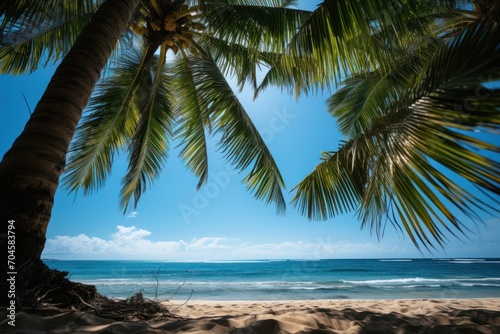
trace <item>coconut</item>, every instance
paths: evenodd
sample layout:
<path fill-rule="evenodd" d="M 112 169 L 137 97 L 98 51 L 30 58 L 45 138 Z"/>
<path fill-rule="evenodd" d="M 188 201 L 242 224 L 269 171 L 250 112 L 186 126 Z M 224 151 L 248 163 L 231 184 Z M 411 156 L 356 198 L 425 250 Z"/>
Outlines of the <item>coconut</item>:
<path fill-rule="evenodd" d="M 166 42 L 169 47 L 171 47 L 175 45 L 175 40 L 170 36 L 169 35 L 166 39 Z"/>
<path fill-rule="evenodd" d="M 166 23 L 165 24 L 165 28 L 167 31 L 171 31 L 172 32 L 176 30 L 177 29 L 177 25 L 174 21 L 174 23 L 168 22 Z"/>
<path fill-rule="evenodd" d="M 156 20 L 150 23 L 153 30 L 158 31 L 162 30 L 161 29 L 161 22 L 160 20 Z"/>

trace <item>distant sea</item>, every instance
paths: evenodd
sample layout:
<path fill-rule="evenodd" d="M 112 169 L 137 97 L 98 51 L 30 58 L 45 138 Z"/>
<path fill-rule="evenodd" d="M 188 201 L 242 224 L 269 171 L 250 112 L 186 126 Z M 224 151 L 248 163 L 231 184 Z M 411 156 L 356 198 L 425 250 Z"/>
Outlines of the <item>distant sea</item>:
<path fill-rule="evenodd" d="M 205 300 L 263 300 L 360 299 L 463 298 L 500 297 L 500 259 L 363 259 L 342 260 L 337 259 L 312 261 L 280 260 L 195 262 L 119 261 L 88 261 L 44 260 L 49 267 L 69 272 L 71 280 L 94 285 L 101 294 L 115 298 L 127 298 L 138 292 L 142 292 L 145 297 L 174 300 L 200 299 Z"/>

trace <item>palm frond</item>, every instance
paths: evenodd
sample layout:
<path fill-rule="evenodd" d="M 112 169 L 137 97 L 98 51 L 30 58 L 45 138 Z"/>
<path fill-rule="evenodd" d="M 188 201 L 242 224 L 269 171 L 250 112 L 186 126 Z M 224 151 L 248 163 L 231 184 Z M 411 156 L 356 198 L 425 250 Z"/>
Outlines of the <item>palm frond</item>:
<path fill-rule="evenodd" d="M 340 82 L 345 75 L 366 74 L 378 70 L 383 76 L 396 68 L 401 58 L 401 53 L 412 52 L 408 45 L 418 40 L 437 36 L 435 14 L 449 11 L 450 2 L 444 1 L 413 2 L 403 1 L 347 1 L 327 0 L 322 2 L 310 17 L 305 21 L 287 47 L 287 51 L 278 63 L 274 65 L 258 88 L 258 93 L 270 85 L 277 85 L 295 94 L 306 93 L 310 91 L 328 89 Z"/>
<path fill-rule="evenodd" d="M 265 0 L 255 1 L 209 1 L 205 0 L 200 7 L 203 13 L 203 22 L 207 27 L 207 32 L 212 36 L 224 40 L 229 43 L 245 46 L 259 50 L 265 49 L 270 52 L 283 52 L 301 24 L 309 17 L 310 12 L 296 9 L 288 8 L 295 3 L 292 1 Z"/>
<path fill-rule="evenodd" d="M 141 86 L 146 84 L 150 81 L 151 63 L 152 52 L 142 54 L 132 50 L 113 69 L 114 75 L 107 78 L 98 86 L 86 111 L 87 115 L 83 119 L 77 130 L 75 139 L 70 147 L 68 161 L 63 180 L 65 188 L 71 192 L 83 189 L 85 196 L 102 187 L 111 170 L 114 157 L 129 141 L 132 137 L 138 121 L 143 102 L 138 92 Z"/>
<path fill-rule="evenodd" d="M 288 54 L 280 54 L 273 61 L 271 68 L 265 73 L 264 77 L 255 89 L 255 97 L 270 86 L 279 87 L 282 91 L 286 91 L 298 99 L 303 92 L 307 95 L 309 91 L 319 87 L 323 88 L 330 87 L 332 82 L 332 78 L 328 77 L 327 73 L 321 70 L 322 62 L 310 56 L 306 56 L 294 57 L 293 63 L 286 58 L 292 57 Z"/>
<path fill-rule="evenodd" d="M 198 189 L 208 180 L 208 167 L 207 132 L 210 128 L 210 121 L 207 111 L 207 106 L 201 104 L 203 101 L 199 98 L 198 93 L 188 59 L 183 58 L 176 61 L 172 71 L 174 74 L 176 90 L 177 111 L 176 113 L 179 117 L 176 133 L 173 136 L 181 141 L 179 145 L 182 149 L 179 156 L 185 161 L 188 168 L 199 178 Z"/>
<path fill-rule="evenodd" d="M 169 140 L 172 136 L 172 132 L 174 116 L 171 89 L 168 84 L 171 79 L 164 72 L 164 66 L 168 47 L 165 42 L 161 47 L 160 56 L 152 59 L 156 74 L 150 73 L 149 83 L 144 83 L 139 86 L 138 95 L 142 97 L 139 119 L 134 133 L 129 144 L 129 164 L 127 172 L 122 182 L 120 205 L 126 213 L 133 196 L 133 205 L 135 209 L 142 194 L 147 188 L 148 184 L 152 184 L 158 177 L 168 156 Z"/>
<path fill-rule="evenodd" d="M 433 245 L 432 239 L 442 246 L 446 239 L 444 231 L 454 233 L 452 227 L 459 232 L 463 231 L 463 224 L 450 209 L 454 207 L 473 220 L 477 218 L 476 211 L 494 212 L 499 211 L 467 190 L 465 186 L 457 183 L 443 173 L 443 167 L 453 171 L 464 178 L 490 192 L 497 193 L 500 186 L 500 163 L 469 150 L 472 145 L 483 150 L 490 149 L 498 152 L 497 146 L 449 131 L 455 137 L 453 141 L 443 141 L 441 135 L 446 129 L 437 129 L 412 115 L 398 121 L 394 120 L 384 126 L 358 136 L 347 143 L 338 152 L 325 154 L 326 159 L 295 188 L 296 194 L 292 202 L 300 211 L 311 219 L 326 219 L 356 209 L 363 226 L 381 235 L 384 227 L 382 222 L 387 219 L 396 225 L 401 224 L 408 235 L 418 248 L 421 244 L 428 247 Z M 442 167 L 436 168 L 425 157 L 431 158 Z"/>
<path fill-rule="evenodd" d="M 199 104 L 207 109 L 200 112 L 208 114 L 215 131 L 221 135 L 220 147 L 226 158 L 233 163 L 236 169 L 245 170 L 253 163 L 253 167 L 243 180 L 247 187 L 259 199 L 263 199 L 266 203 L 275 202 L 278 212 L 283 212 L 285 208 L 285 203 L 282 191 L 284 184 L 283 180 L 275 161 L 257 130 L 241 104 L 235 95 L 215 62 L 208 54 L 204 54 L 202 58 L 191 58 L 189 64 L 196 85 Z"/>
<path fill-rule="evenodd" d="M 50 62 L 55 63 L 66 54 L 83 28 L 90 20 L 100 2 L 90 1 L 70 1 L 52 0 L 48 2 L 22 1 L 8 8 L 0 32 L 0 73 L 20 74 L 28 71 L 32 72 L 38 67 L 45 66 Z"/>
<path fill-rule="evenodd" d="M 255 89 L 257 88 L 257 77 L 260 72 L 268 68 L 278 60 L 280 56 L 278 53 L 266 52 L 236 44 L 229 43 L 221 39 L 205 35 L 201 37 L 198 43 L 211 54 L 218 66 L 226 77 L 237 77 L 238 87 L 242 90 L 247 82 Z"/>
<path fill-rule="evenodd" d="M 405 78 L 407 77 L 399 75 L 402 73 L 393 72 L 383 76 L 373 74 L 367 77 L 353 77 L 349 78 L 343 82 L 344 86 L 335 92 L 327 101 L 328 110 L 333 116 L 337 118 L 337 123 L 342 134 L 351 138 L 361 134 L 368 129 L 372 128 L 373 122 L 384 115 L 388 108 L 388 104 L 399 96 L 401 96 L 401 89 L 407 89 Z"/>
<path fill-rule="evenodd" d="M 372 128 L 377 119 L 384 116 L 386 112 L 391 109 L 392 102 L 404 98 L 408 88 L 420 73 L 442 43 L 433 38 L 428 38 L 416 41 L 407 47 L 412 48 L 412 53 L 407 55 L 402 51 L 397 66 L 391 71 L 384 74 L 379 71 L 365 74 L 361 73 L 349 76 L 342 83 L 343 87 L 337 90 L 327 101 L 328 111 L 337 119 L 337 123 L 342 134 L 352 138 L 366 130 Z"/>
<path fill-rule="evenodd" d="M 364 154 L 355 148 L 358 146 L 356 141 L 352 141 L 344 144 L 337 152 L 324 152 L 322 158 L 323 162 L 318 165 L 303 181 L 292 190 L 297 192 L 291 202 L 293 206 L 298 207 L 300 212 L 305 215 L 310 219 L 317 220 L 322 220 L 354 210 L 357 206 L 363 195 L 363 189 L 367 176 L 367 166 L 368 160 L 364 159 Z"/>
<path fill-rule="evenodd" d="M 433 247 L 435 243 L 441 246 L 446 242 L 446 233 L 463 233 L 466 228 L 462 221 L 450 209 L 455 208 L 472 221 L 479 221 L 478 210 L 491 214 L 499 214 L 500 162 L 486 155 L 500 153 L 499 145 L 466 133 L 481 129 L 498 133 L 500 122 L 499 114 L 500 96 L 498 88 L 485 86 L 487 81 L 499 82 L 500 73 L 498 41 L 500 36 L 500 27 L 494 22 L 500 13 L 500 5 L 483 20 L 477 21 L 448 44 L 441 47 L 417 76 L 409 82 L 406 89 L 395 94 L 388 91 L 385 102 L 381 92 L 380 100 L 387 104 L 381 116 L 360 132 L 337 152 L 332 154 L 295 188 L 297 192 L 292 203 L 312 219 L 326 219 L 340 213 L 339 206 L 346 210 L 356 203 L 356 198 L 349 194 L 339 192 L 340 181 L 324 171 L 339 170 L 339 161 L 344 164 L 343 169 L 350 171 L 341 175 L 353 184 L 361 180 L 362 171 L 353 172 L 356 167 L 363 168 L 367 176 L 357 199 L 358 216 L 362 221 L 362 225 L 381 235 L 385 219 L 402 226 L 416 246 Z M 351 79 L 350 84 L 336 96 L 337 103 L 345 103 L 346 98 L 351 106 L 370 101 L 364 90 L 356 91 L 357 85 L 371 86 L 370 78 L 356 80 Z M 475 187 L 483 196 L 478 196 L 468 189 Z M 358 117 L 359 109 L 354 108 L 352 119 Z M 337 158 L 342 153 L 350 158 L 342 160 Z M 347 95 L 360 94 L 359 99 Z"/>

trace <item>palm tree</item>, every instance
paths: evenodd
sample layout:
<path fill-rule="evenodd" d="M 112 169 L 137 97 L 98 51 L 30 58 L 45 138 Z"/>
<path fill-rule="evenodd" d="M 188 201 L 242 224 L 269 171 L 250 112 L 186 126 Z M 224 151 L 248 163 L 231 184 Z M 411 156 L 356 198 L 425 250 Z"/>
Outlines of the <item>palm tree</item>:
<path fill-rule="evenodd" d="M 50 217 L 59 178 L 64 168 L 66 154 L 79 119 L 103 68 L 140 0 L 132 1 L 107 0 L 97 11 L 88 25 L 82 30 L 71 49 L 59 65 L 46 90 L 22 133 L 13 144 L 0 163 L 0 211 L 3 227 L 9 221 L 14 221 L 16 239 L 15 260 L 16 267 L 5 271 L 17 270 L 19 291 L 30 282 L 32 274 L 41 266 L 40 256 L 45 242 L 45 233 Z M 40 10 L 35 1 L 25 1 L 26 17 L 34 17 Z M 8 22 L 8 18 L 4 17 L 3 28 L 12 28 L 15 33 L 20 27 Z M 2 69 L 9 64 L 9 58 L 2 58 Z M 29 66 L 29 62 L 25 61 L 13 67 Z M 41 47 L 32 47 L 33 53 Z M 19 14 L 20 20 L 24 20 L 23 16 Z M 2 29 L 2 36 L 6 35 Z"/>
<path fill-rule="evenodd" d="M 65 168 L 68 149 L 83 111 L 118 40 L 128 27 L 144 37 L 141 59 L 123 100 L 112 111 L 115 122 L 102 113 L 98 115 L 106 122 L 91 135 L 108 130 L 97 160 L 116 150 L 105 146 L 109 144 L 120 146 L 120 140 L 131 140 L 131 166 L 126 177 L 122 203 L 125 208 L 133 193 L 137 201 L 147 181 L 155 178 L 166 155 L 167 137 L 175 128 L 184 139 L 184 155 L 190 166 L 204 181 L 207 171 L 203 133 L 200 127 L 210 123 L 223 134 L 221 141 L 229 160 L 242 170 L 254 164 L 245 180 L 256 197 L 275 202 L 281 211 L 284 207 L 282 193 L 283 181 L 269 152 L 222 76 L 229 67 L 248 66 L 236 72 L 240 78 L 251 76 L 260 61 L 271 61 L 290 35 L 286 30 L 297 26 L 307 13 L 286 8 L 294 2 L 285 0 L 235 1 L 138 1 L 107 0 L 103 4 L 99 1 L 52 1 L 18 0 L 5 2 L 0 9 L 4 17 L 1 25 L 2 47 L 0 53 L 0 67 L 3 73 L 18 73 L 35 69 L 44 61 L 52 61 L 64 57 L 26 126 L 0 164 L 0 210 L 3 223 L 15 220 L 16 236 L 16 258 L 19 286 L 29 283 L 34 272 L 43 266 L 40 260 L 55 194 L 61 174 Z M 173 111 L 171 97 L 174 83 L 186 83 L 190 80 L 200 80 L 173 93 L 193 106 L 183 109 L 180 117 Z M 163 74 L 169 67 L 165 62 L 168 49 L 179 54 L 180 59 L 174 72 L 179 78 Z M 90 164 L 96 173 L 105 174 L 109 164 L 104 163 L 101 170 Z M 81 170 L 77 168 L 70 170 L 70 175 L 77 175 Z M 116 133 L 119 124 L 124 124 L 123 133 Z M 76 147 L 84 150 L 87 146 L 77 141 Z M 179 125 L 174 128 L 173 120 L 179 120 Z M 158 48 L 161 55 L 154 56 Z M 250 56 L 246 62 L 242 56 Z"/>
<path fill-rule="evenodd" d="M 83 29 L 64 59 L 56 71 L 42 99 L 35 109 L 23 132 L 5 155 L 0 165 L 1 205 L 2 218 L 15 219 L 19 231 L 26 232 L 26 238 L 18 238 L 20 264 L 30 258 L 23 256 L 24 250 L 31 255 L 39 256 L 43 245 L 46 222 L 50 216 L 53 198 L 60 174 L 64 168 L 66 152 L 81 114 L 99 77 L 100 73 L 139 2 L 122 4 L 118 1 L 108 1 L 99 8 L 91 22 Z M 2 70 L 17 73 L 16 69 L 33 69 L 40 60 L 39 48 L 51 55 L 52 49 L 26 44 L 19 47 L 32 50 L 23 62 L 11 61 L 23 51 L 11 45 L 2 48 Z M 19 27 L 4 18 L 3 26 L 7 29 L 12 28 L 12 34 L 2 34 L 4 43 L 9 41 L 8 37 L 19 32 Z M 27 17 L 34 17 L 40 10 L 37 6 L 27 9 Z M 109 17 L 116 21 L 110 24 Z M 5 54 L 11 50 L 10 57 Z M 23 16 L 19 20 L 26 20 Z M 50 36 L 46 42 L 50 42 Z"/>
<path fill-rule="evenodd" d="M 238 169 L 243 171 L 253 165 L 244 181 L 257 198 L 276 203 L 278 212 L 284 212 L 285 202 L 282 192 L 284 183 L 276 164 L 264 142 L 224 76 L 236 76 L 241 89 L 248 82 L 255 87 L 258 66 L 270 66 L 284 48 L 292 33 L 310 13 L 286 8 L 290 1 L 261 1 L 248 6 L 245 1 L 234 1 L 232 6 L 221 6 L 219 1 L 205 1 L 192 6 L 177 1 L 158 9 L 153 4 L 142 8 L 131 27 L 141 39 L 135 43 L 141 46 L 127 53 L 111 70 L 114 75 L 106 79 L 100 86 L 80 127 L 69 158 L 65 183 L 72 192 L 82 188 L 86 194 L 102 186 L 111 169 L 114 155 L 126 147 L 129 154 L 129 167 L 122 184 L 121 206 L 126 211 L 132 199 L 135 208 L 142 193 L 159 175 L 166 160 L 170 143 L 177 140 L 182 147 L 181 156 L 188 166 L 199 178 L 198 189 L 206 181 L 208 174 L 208 155 L 206 143 L 209 136 L 215 134 L 226 157 Z"/>
<path fill-rule="evenodd" d="M 341 52 L 330 52 L 332 58 L 341 58 L 337 63 L 347 63 L 344 69 L 347 74 L 340 87 L 328 101 L 328 109 L 338 120 L 339 129 L 349 138 L 336 151 L 324 153 L 320 164 L 294 189 L 296 193 L 292 203 L 305 215 L 312 219 L 326 219 L 355 209 L 363 227 L 368 227 L 380 237 L 383 233 L 386 222 L 402 227 L 417 247 L 443 246 L 446 241 L 446 231 L 452 234 L 467 232 L 463 219 L 451 211 L 453 206 L 464 217 L 476 222 L 480 220 L 478 210 L 493 214 L 498 212 L 500 181 L 500 164 L 487 152 L 499 152 L 499 145 L 471 134 L 471 130 L 498 133 L 498 88 L 486 83 L 498 80 L 500 75 L 498 42 L 500 35 L 498 24 L 500 6 L 493 7 L 488 13 L 460 10 L 461 6 L 444 11 L 418 11 L 421 17 L 439 17 L 439 20 L 419 20 L 433 29 L 435 34 L 404 37 L 404 44 L 389 42 L 390 35 L 394 39 L 400 30 L 381 24 L 374 25 L 381 28 L 370 34 L 364 45 L 379 45 L 377 53 L 368 50 L 368 62 L 346 59 Z M 290 82 L 290 86 L 298 90 L 308 88 L 300 82 Z M 320 31 L 319 18 L 310 24 L 310 30 Z M 318 80 L 317 73 L 311 72 L 311 81 Z M 277 78 L 282 70 L 277 66 L 274 74 Z M 329 1 L 325 1 L 323 9 L 327 12 Z M 324 12 L 315 12 L 320 18 L 326 16 Z"/>

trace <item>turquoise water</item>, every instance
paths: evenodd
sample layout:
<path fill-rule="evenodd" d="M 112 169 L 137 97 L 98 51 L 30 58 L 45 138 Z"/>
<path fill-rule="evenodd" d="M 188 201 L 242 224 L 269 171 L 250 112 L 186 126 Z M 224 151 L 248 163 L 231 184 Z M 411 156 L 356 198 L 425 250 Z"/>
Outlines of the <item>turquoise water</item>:
<path fill-rule="evenodd" d="M 205 262 L 105 261 L 72 261 L 44 260 L 49 267 L 69 272 L 71 280 L 95 285 L 100 293 L 109 297 L 126 298 L 140 291 L 148 298 L 170 299 L 183 300 L 188 298 L 210 300 L 277 300 L 300 299 L 380 299 L 423 298 L 465 298 L 500 297 L 500 259 L 423 259 L 401 260 L 354 259 L 347 260 L 290 261 L 292 260 Z"/>

